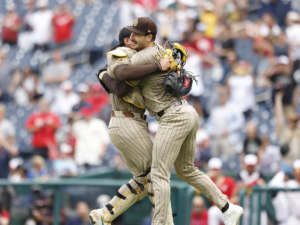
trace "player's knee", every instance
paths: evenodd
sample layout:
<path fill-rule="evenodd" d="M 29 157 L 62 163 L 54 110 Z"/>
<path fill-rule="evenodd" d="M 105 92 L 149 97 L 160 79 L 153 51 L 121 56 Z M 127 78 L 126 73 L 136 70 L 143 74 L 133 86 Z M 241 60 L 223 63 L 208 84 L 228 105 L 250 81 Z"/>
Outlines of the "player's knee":
<path fill-rule="evenodd" d="M 195 172 L 199 172 L 199 169 L 193 166 L 187 167 L 182 168 L 178 166 L 175 166 L 175 171 L 178 177 L 184 181 L 185 181 L 194 177 L 195 173 Z"/>

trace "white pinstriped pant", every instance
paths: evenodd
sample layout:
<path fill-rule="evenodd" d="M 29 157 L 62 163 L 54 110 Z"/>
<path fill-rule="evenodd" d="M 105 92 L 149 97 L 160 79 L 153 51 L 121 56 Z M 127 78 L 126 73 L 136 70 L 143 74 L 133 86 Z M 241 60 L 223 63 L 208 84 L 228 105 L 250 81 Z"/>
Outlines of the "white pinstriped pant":
<path fill-rule="evenodd" d="M 176 107 L 172 106 L 165 110 L 164 115 L 159 120 L 160 125 L 154 142 L 153 157 L 151 173 L 151 177 L 154 185 L 155 199 L 155 213 L 152 221 L 152 225 L 164 225 L 166 220 L 166 214 L 170 198 L 170 187 L 169 182 L 171 170 L 173 165 L 178 176 L 181 179 L 199 190 L 218 206 L 219 209 L 223 208 L 226 204 L 228 200 L 227 196 L 221 193 L 221 192 L 207 175 L 194 166 L 196 133 L 199 125 L 199 118 L 194 108 L 187 104 L 185 100 L 182 100 L 183 104 Z"/>

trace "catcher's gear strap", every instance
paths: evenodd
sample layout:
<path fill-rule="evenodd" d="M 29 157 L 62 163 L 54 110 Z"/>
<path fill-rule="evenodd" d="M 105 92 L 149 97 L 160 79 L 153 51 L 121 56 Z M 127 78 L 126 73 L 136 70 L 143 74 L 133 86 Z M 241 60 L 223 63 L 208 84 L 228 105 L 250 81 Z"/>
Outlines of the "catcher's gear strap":
<path fill-rule="evenodd" d="M 114 216 L 113 206 L 111 204 L 107 204 L 105 205 L 108 210 L 112 216 L 113 214 Z"/>
<path fill-rule="evenodd" d="M 148 195 L 152 197 L 154 197 L 154 193 L 152 193 L 148 192 Z"/>
<path fill-rule="evenodd" d="M 177 215 L 177 213 L 172 214 L 173 217 L 176 217 Z"/>
<path fill-rule="evenodd" d="M 110 224 L 116 218 L 130 207 L 136 202 L 141 200 L 142 199 L 146 196 L 147 196 L 147 189 L 145 186 L 144 191 L 139 190 L 141 189 L 140 188 L 136 182 L 132 179 L 128 182 L 128 184 L 124 184 L 118 191 L 118 193 L 111 199 L 107 205 L 102 208 L 103 216 L 103 218 L 102 216 L 104 222 Z M 140 183 L 144 182 L 146 186 L 146 180 L 143 178 L 136 178 Z M 128 186 L 129 183 L 129 185 L 132 189 L 131 190 Z M 138 194 L 134 194 L 134 192 L 136 193 Z"/>
<path fill-rule="evenodd" d="M 148 175 L 151 171 L 151 167 L 146 171 L 147 172 L 137 177 L 144 177 Z"/>
<path fill-rule="evenodd" d="M 109 54 L 119 57 L 127 57 L 128 58 L 126 53 L 123 51 L 119 49 L 116 49 L 112 51 L 106 53 L 106 55 L 111 55 Z"/>
<path fill-rule="evenodd" d="M 124 200 L 126 199 L 126 197 L 122 195 L 118 192 L 117 192 L 116 196 Z"/>
<path fill-rule="evenodd" d="M 138 193 L 137 194 L 136 190 L 134 190 L 132 186 L 128 183 L 126 185 L 133 194 L 137 195 Z"/>
<path fill-rule="evenodd" d="M 143 190 L 144 192 L 144 188 L 145 189 L 143 185 L 134 179 L 134 180 L 140 188 L 142 192 Z"/>

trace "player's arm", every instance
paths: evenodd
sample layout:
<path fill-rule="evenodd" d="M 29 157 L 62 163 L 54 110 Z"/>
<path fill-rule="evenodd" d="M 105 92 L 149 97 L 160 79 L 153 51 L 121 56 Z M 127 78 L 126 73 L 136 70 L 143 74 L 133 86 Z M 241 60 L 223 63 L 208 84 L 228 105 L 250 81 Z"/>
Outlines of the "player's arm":
<path fill-rule="evenodd" d="M 116 95 L 121 98 L 125 97 L 131 90 L 134 87 L 128 84 L 124 81 L 119 80 L 111 78 L 105 71 L 104 73 L 99 75 L 99 78 L 109 90 L 110 92 L 115 94 Z"/>
<path fill-rule="evenodd" d="M 120 65 L 114 68 L 114 73 L 116 77 L 120 80 L 125 81 L 132 81 L 139 80 L 151 74 L 162 71 L 167 71 L 170 67 L 170 65 L 171 61 L 169 57 L 166 58 L 159 61 L 161 62 L 151 64 L 143 65 Z"/>

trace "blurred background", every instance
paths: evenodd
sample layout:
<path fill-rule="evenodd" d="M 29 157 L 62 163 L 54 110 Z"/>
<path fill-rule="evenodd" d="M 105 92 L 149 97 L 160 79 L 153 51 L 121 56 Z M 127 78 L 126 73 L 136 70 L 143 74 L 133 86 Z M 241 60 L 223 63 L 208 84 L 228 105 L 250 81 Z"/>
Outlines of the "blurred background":
<path fill-rule="evenodd" d="M 245 214 L 240 224 L 266 225 L 270 224 L 293 225 L 300 224 L 300 163 L 300 97 L 300 0 L 0 0 L 0 212 L 0 225 L 89 224 L 88 212 L 106 203 L 131 176 L 118 151 L 112 144 L 108 136 L 108 128 L 111 112 L 109 96 L 97 81 L 96 75 L 99 68 L 107 63 L 105 53 L 118 43 L 119 30 L 132 24 L 137 17 L 147 16 L 156 21 L 158 28 L 157 43 L 163 45 L 167 40 L 179 42 L 188 50 L 188 56 L 185 68 L 197 76 L 190 95 L 185 97 L 199 114 L 200 125 L 196 139 L 196 154 L 195 165 L 208 174 L 220 189 L 234 203 L 244 205 Z M 174 171 L 171 178 L 171 196 L 175 224 L 190 225 L 218 225 L 222 223 L 220 211 L 199 192 L 179 180 Z M 147 198 L 136 204 L 111 224 L 118 225 L 151 225 L 152 206 Z M 148 116 L 149 133 L 154 140 L 159 125 L 155 118 Z M 102 125 L 94 128 L 94 123 Z"/>

